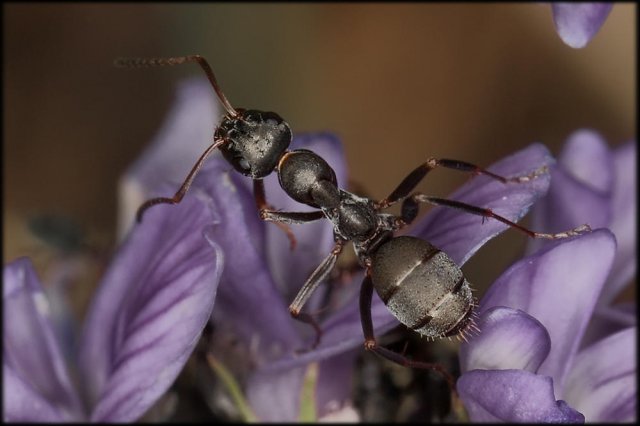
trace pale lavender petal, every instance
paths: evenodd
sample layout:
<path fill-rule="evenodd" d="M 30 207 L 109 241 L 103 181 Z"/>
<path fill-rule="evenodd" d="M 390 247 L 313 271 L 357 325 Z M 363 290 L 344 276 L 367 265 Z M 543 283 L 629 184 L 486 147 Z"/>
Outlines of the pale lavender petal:
<path fill-rule="evenodd" d="M 298 347 L 303 344 L 296 328 L 296 321 L 291 318 L 287 308 L 287 302 L 282 298 L 268 269 L 265 257 L 266 244 L 264 237 L 266 223 L 259 219 L 255 206 L 255 202 L 250 188 L 242 182 L 244 178 L 221 161 L 211 161 L 205 165 L 202 172 L 196 179 L 194 186 L 205 191 L 212 198 L 209 207 L 216 218 L 216 223 L 207 232 L 207 237 L 223 248 L 226 260 L 213 317 L 215 324 L 223 324 L 226 329 L 232 331 L 247 344 L 254 342 L 260 350 L 256 351 L 258 364 L 268 362 Z M 314 331 L 311 327 L 306 326 L 310 334 Z"/>
<path fill-rule="evenodd" d="M 50 316 L 50 306 L 29 258 L 20 258 L 6 265 L 3 272 L 3 356 L 5 417 L 25 421 L 47 420 L 46 416 L 53 415 L 49 420 L 61 419 L 66 421 L 83 419 L 84 414 L 76 392 L 71 383 L 59 343 L 59 337 L 55 335 Z M 32 396 L 34 400 L 23 400 Z"/>
<path fill-rule="evenodd" d="M 47 399 L 29 383 L 22 378 L 9 366 L 3 362 L 3 420 L 6 422 L 40 422 L 44 423 L 78 421 L 83 419 L 79 417 L 70 416 L 70 413 L 59 407 L 52 401 Z"/>
<path fill-rule="evenodd" d="M 323 219 L 309 223 L 290 225 L 297 241 L 297 247 L 291 252 L 288 239 L 283 231 L 273 224 L 266 224 L 266 232 L 267 247 L 266 254 L 272 274 L 285 301 L 291 302 L 310 274 L 316 267 L 329 253 L 334 244 L 332 224 L 327 220 Z M 347 179 L 346 164 L 343 148 L 339 138 L 329 133 L 308 133 L 295 136 L 290 149 L 308 149 L 322 157 L 335 171 L 339 186 L 344 187 Z M 288 196 L 279 185 L 277 175 L 274 173 L 265 179 L 265 187 L 267 200 L 275 209 L 283 211 L 316 211 L 316 209 L 297 202 Z M 306 307 L 307 311 L 313 311 L 319 308 L 311 299 Z M 316 291 L 320 296 L 323 292 L 324 287 Z"/>
<path fill-rule="evenodd" d="M 298 367 L 286 371 L 274 372 L 259 371 L 259 372 L 252 374 L 247 384 L 247 399 L 253 410 L 261 421 L 270 422 L 293 422 L 297 420 L 300 406 L 300 390 L 303 383 L 305 371 L 305 367 Z"/>
<path fill-rule="evenodd" d="M 91 305 L 83 332 L 80 355 L 80 362 L 87 393 L 93 406 L 92 421 L 135 421 L 168 389 L 179 373 L 198 340 L 211 312 L 222 267 L 222 252 L 218 246 L 207 241 L 203 232 L 216 219 L 207 207 L 211 199 L 196 191 L 177 205 L 158 207 L 147 212 L 142 223 L 136 225 L 120 248 L 105 275 Z"/>
<path fill-rule="evenodd" d="M 523 311 L 504 307 L 494 307 L 481 314 L 477 322 L 480 333 L 468 339 L 468 343 L 462 344 L 460 350 L 460 363 L 462 372 L 477 369 L 489 370 L 494 369 L 520 369 L 535 373 L 547 356 L 551 346 L 551 342 L 548 332 L 540 322 Z"/>
<path fill-rule="evenodd" d="M 637 327 L 631 327 L 608 337 L 596 343 L 582 351 L 577 355 L 567 379 L 563 396 L 569 404 L 584 414 L 587 421 L 592 422 L 629 422 L 633 423 L 636 419 L 637 392 L 636 359 L 636 341 Z"/>
<path fill-rule="evenodd" d="M 593 229 L 610 226 L 613 214 L 611 204 L 614 181 L 614 166 L 613 157 L 605 141 L 598 133 L 588 130 L 578 130 L 569 137 L 558 160 L 551 173 L 551 185 L 547 194 L 538 202 L 533 210 L 532 228 L 545 232 L 561 232 L 586 223 Z M 539 239 L 530 241 L 528 245 L 528 253 L 533 253 L 549 241 Z"/>
<path fill-rule="evenodd" d="M 636 239 L 637 235 L 637 171 L 636 142 L 633 141 L 622 146 L 614 151 L 614 165 L 615 181 L 611 208 L 613 212 L 613 217 L 609 227 L 616 237 L 617 241 L 617 252 L 611 274 L 601 296 L 601 304 L 610 303 L 631 280 L 635 276 L 637 261 Z"/>
<path fill-rule="evenodd" d="M 521 370 L 473 370 L 462 375 L 457 382 L 457 388 L 470 417 L 473 422 L 578 423 L 584 423 L 584 416 L 561 400 L 557 401 L 554 392 L 553 380 L 549 377 Z"/>
<path fill-rule="evenodd" d="M 538 372 L 553 377 L 556 390 L 561 389 L 565 378 L 588 322 L 592 315 L 596 301 L 609 272 L 615 251 L 615 241 L 613 236 L 608 230 L 603 229 L 587 234 L 561 241 L 544 248 L 536 254 L 523 259 L 511 267 L 494 283 L 480 303 L 480 314 L 493 306 L 504 306 L 525 311 L 542 323 L 549 333 L 552 343 L 551 351 Z"/>
<path fill-rule="evenodd" d="M 432 244 L 445 252 L 460 266 L 466 262 L 485 242 L 506 229 L 507 225 L 493 219 L 488 219 L 453 208 L 435 207 L 410 230 L 410 234 L 429 240 Z M 488 208 L 512 221 L 517 221 L 525 215 L 531 205 L 548 190 L 549 174 L 545 173 L 527 183 L 510 183 L 504 184 L 484 176 L 477 176 L 447 198 L 464 202 L 479 207 Z M 543 144 L 533 144 L 528 147 L 496 163 L 487 169 L 492 172 L 507 177 L 523 176 L 553 163 L 553 159 Z"/>
<path fill-rule="evenodd" d="M 594 131 L 587 129 L 581 129 L 572 133 L 567 140 L 558 159 L 558 165 L 565 169 L 569 173 L 577 180 L 599 192 L 608 193 L 612 188 L 614 181 L 613 158 L 606 142 L 600 134 Z"/>
<path fill-rule="evenodd" d="M 552 5 L 553 18 L 556 29 L 559 35 L 564 42 L 571 47 L 576 48 L 581 48 L 586 46 L 599 30 L 608 16 L 613 6 L 613 3 L 558 3 L 554 2 Z"/>
<path fill-rule="evenodd" d="M 163 126 L 153 140 L 119 180 L 119 201 L 118 234 L 121 239 L 134 224 L 135 214 L 138 208 L 146 199 L 157 196 L 171 196 L 177 191 L 197 160 L 208 146 L 212 144 L 215 125 L 220 119 L 220 110 L 210 83 L 204 77 L 182 81 L 177 90 L 177 98 Z M 169 193 L 160 193 L 157 186 L 167 182 L 173 183 L 174 187 L 169 188 Z M 218 152 L 211 156 L 220 156 Z"/>

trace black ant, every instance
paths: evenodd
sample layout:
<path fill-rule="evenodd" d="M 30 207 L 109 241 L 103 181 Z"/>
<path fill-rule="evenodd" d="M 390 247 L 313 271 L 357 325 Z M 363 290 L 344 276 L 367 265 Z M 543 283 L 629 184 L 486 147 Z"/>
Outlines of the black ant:
<path fill-rule="evenodd" d="M 469 284 L 460 269 L 448 255 L 424 240 L 409 236 L 394 236 L 394 232 L 408 225 L 416 218 L 420 202 L 459 209 L 468 213 L 497 220 L 534 238 L 558 239 L 577 235 L 591 230 L 587 224 L 568 231 L 552 234 L 534 232 L 486 209 L 455 201 L 412 192 L 423 178 L 434 168 L 441 167 L 482 175 L 504 183 L 524 183 L 547 171 L 545 167 L 524 176 L 505 178 L 467 162 L 444 159 L 430 159 L 411 172 L 389 196 L 377 202 L 339 188 L 334 171 L 321 157 L 308 149 L 287 150 L 293 136 L 289 126 L 277 113 L 233 108 L 223 94 L 207 61 L 198 55 L 171 58 L 120 59 L 115 62 L 118 66 L 135 67 L 180 64 L 195 61 L 203 68 L 227 113 L 215 132 L 213 144 L 201 156 L 176 194 L 170 198 L 154 198 L 145 202 L 138 210 L 138 221 L 146 209 L 158 203 L 178 203 L 184 196 L 207 156 L 217 148 L 237 171 L 253 179 L 255 200 L 263 220 L 279 224 L 287 233 L 293 245 L 295 241 L 287 225 L 308 222 L 326 218 L 333 223 L 335 244 L 332 250 L 305 282 L 289 307 L 289 311 L 294 318 L 313 325 L 316 330 L 315 348 L 319 342 L 322 330 L 311 316 L 301 311 L 313 292 L 330 274 L 345 244 L 352 241 L 359 262 L 366 270 L 360 293 L 360 311 L 366 349 L 403 366 L 436 370 L 442 374 L 455 390 L 453 379 L 440 365 L 411 360 L 377 344 L 371 317 L 371 303 L 374 288 L 391 312 L 402 324 L 428 338 L 464 336 L 467 330 L 475 328 L 472 317 L 475 304 Z M 265 199 L 263 178 L 276 171 L 280 186 L 294 200 L 318 209 L 311 212 L 283 212 L 270 209 Z M 400 217 L 380 212 L 402 201 Z"/>

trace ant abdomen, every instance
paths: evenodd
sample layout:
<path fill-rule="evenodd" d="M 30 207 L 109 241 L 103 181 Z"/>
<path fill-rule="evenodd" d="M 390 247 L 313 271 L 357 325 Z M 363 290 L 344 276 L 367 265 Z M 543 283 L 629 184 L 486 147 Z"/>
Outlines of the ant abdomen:
<path fill-rule="evenodd" d="M 225 140 L 219 148 L 226 160 L 239 172 L 254 179 L 261 179 L 272 173 L 283 155 L 287 151 L 292 139 L 292 133 L 289 125 L 277 114 L 273 112 L 265 112 L 254 110 L 247 110 L 237 109 L 238 115 L 226 115 L 215 133 L 215 140 Z"/>
<path fill-rule="evenodd" d="M 391 239 L 382 245 L 372 256 L 371 276 L 374 288 L 392 313 L 400 322 L 420 334 L 430 338 L 435 338 L 455 335 L 463 331 L 470 321 L 474 303 L 469 284 L 459 267 L 454 263 L 448 255 L 424 240 L 408 236 L 402 236 Z"/>

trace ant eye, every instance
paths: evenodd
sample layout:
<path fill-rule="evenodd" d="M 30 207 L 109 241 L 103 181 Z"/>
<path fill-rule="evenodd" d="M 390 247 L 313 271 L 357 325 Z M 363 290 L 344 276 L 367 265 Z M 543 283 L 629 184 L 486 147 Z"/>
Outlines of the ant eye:
<path fill-rule="evenodd" d="M 251 167 L 248 161 L 244 158 L 240 158 L 238 162 L 239 165 L 243 170 L 248 171 L 252 168 Z"/>

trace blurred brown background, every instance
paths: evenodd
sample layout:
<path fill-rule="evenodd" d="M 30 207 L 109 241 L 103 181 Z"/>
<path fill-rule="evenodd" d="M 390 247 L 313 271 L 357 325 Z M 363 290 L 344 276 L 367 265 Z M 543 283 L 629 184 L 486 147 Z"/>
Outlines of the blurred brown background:
<path fill-rule="evenodd" d="M 184 77 L 201 74 L 195 65 L 132 71 L 113 68 L 112 59 L 121 56 L 167 56 L 200 53 L 209 59 L 228 98 L 234 105 L 276 111 L 288 120 L 294 131 L 332 130 L 343 138 L 352 177 L 375 197 L 383 197 L 415 166 L 431 155 L 454 158 L 486 165 L 537 140 L 544 143 L 556 154 L 565 138 L 576 128 L 593 127 L 615 145 L 636 137 L 636 34 L 636 4 L 617 4 L 598 35 L 585 49 L 575 50 L 562 43 L 554 29 L 549 5 L 541 4 L 78 4 L 4 4 L 4 262 L 21 255 L 35 256 L 40 249 L 27 230 L 26 220 L 35 214 L 54 213 L 68 216 L 85 228 L 93 242 L 106 248 L 115 241 L 116 180 L 158 130 L 173 99 L 175 85 Z M 521 234 L 510 231 L 487 245 L 464 267 L 473 282 L 484 288 L 515 256 L 512 251 L 526 242 Z M 453 171 L 438 171 L 419 187 L 424 191 L 444 197 L 468 178 Z"/>

